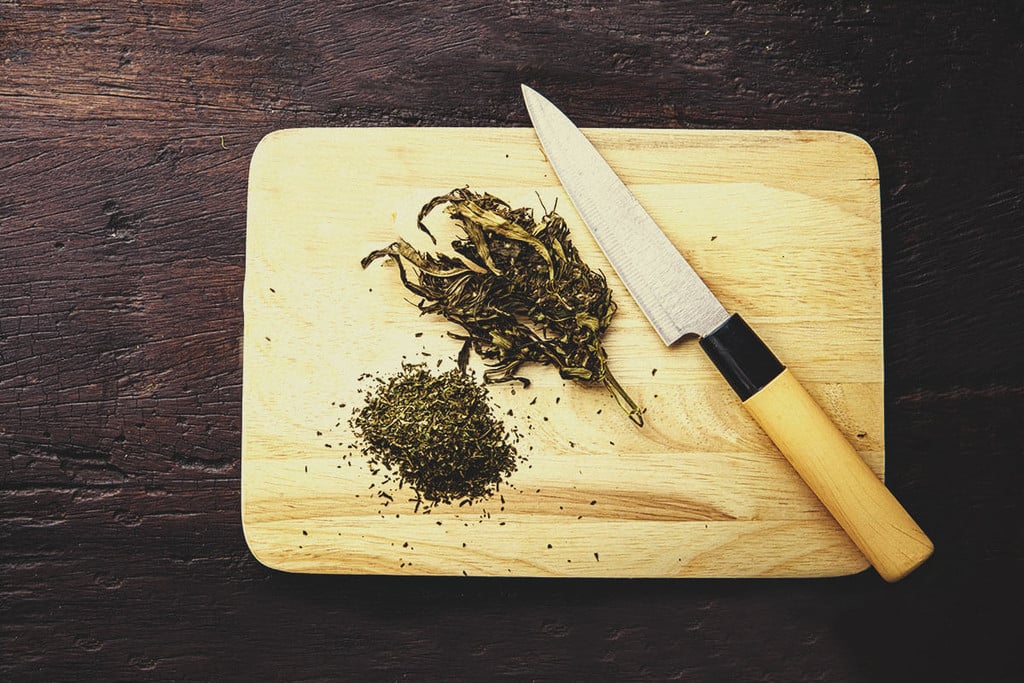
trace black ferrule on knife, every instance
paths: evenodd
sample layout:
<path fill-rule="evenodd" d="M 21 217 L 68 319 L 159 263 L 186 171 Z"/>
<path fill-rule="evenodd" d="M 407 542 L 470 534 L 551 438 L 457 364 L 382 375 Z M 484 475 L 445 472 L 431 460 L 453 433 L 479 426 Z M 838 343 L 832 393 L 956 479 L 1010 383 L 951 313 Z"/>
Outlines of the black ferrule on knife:
<path fill-rule="evenodd" d="M 771 351 L 738 314 L 732 314 L 727 321 L 699 341 L 700 345 L 743 402 L 757 393 L 781 373 L 785 368 Z"/>

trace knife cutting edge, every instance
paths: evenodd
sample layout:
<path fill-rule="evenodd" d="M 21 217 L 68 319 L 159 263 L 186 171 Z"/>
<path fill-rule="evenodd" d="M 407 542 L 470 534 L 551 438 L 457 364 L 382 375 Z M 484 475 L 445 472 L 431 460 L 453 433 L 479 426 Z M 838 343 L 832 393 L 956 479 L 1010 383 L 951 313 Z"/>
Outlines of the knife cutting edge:
<path fill-rule="evenodd" d="M 739 314 L 728 312 L 585 136 L 559 109 L 530 87 L 522 85 L 523 96 L 538 139 L 564 189 L 626 287 L 667 346 L 692 333 L 700 337 L 700 345 L 750 413 L 883 578 L 893 583 L 920 566 L 933 552 L 932 542 L 854 449 L 835 424 Z"/>

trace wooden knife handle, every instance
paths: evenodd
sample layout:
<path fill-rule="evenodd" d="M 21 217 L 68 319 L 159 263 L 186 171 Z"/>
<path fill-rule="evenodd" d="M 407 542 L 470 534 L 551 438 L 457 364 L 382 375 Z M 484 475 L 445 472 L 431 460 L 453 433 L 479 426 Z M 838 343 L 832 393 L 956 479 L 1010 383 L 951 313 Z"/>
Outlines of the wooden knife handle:
<path fill-rule="evenodd" d="M 883 578 L 890 582 L 898 581 L 922 564 L 933 552 L 932 542 L 864 461 L 827 415 L 794 377 L 738 315 L 733 315 L 726 323 L 700 341 L 702 346 L 739 396 L 746 408 Z"/>

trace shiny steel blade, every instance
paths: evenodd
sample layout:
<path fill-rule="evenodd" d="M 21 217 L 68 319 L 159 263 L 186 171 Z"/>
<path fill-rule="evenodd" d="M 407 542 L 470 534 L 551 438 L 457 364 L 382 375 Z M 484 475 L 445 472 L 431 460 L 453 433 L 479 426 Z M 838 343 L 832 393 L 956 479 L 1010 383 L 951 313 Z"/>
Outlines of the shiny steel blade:
<path fill-rule="evenodd" d="M 729 315 L 718 300 L 589 141 L 563 113 L 536 91 L 523 84 L 522 89 L 526 105 L 537 135 L 550 163 L 579 213 L 632 296 L 667 346 L 688 334 L 705 336 L 727 320 Z"/>

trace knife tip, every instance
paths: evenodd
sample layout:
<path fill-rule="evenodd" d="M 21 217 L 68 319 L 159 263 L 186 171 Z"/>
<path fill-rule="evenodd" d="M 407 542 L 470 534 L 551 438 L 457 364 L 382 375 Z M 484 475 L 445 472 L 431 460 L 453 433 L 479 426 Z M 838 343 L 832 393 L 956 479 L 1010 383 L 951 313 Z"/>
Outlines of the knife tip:
<path fill-rule="evenodd" d="M 523 99 L 532 120 L 537 108 L 549 103 L 544 96 L 526 84 L 521 84 L 521 88 Z"/>

